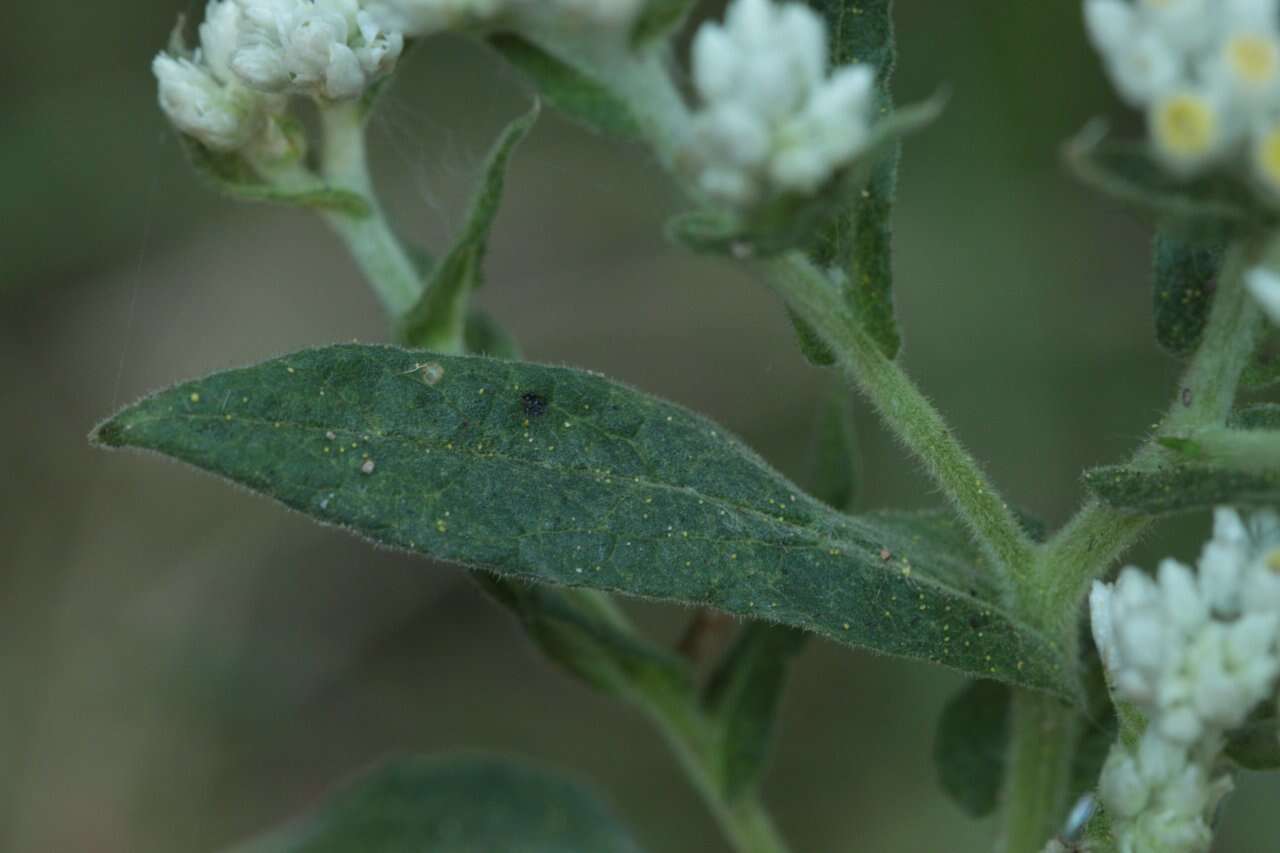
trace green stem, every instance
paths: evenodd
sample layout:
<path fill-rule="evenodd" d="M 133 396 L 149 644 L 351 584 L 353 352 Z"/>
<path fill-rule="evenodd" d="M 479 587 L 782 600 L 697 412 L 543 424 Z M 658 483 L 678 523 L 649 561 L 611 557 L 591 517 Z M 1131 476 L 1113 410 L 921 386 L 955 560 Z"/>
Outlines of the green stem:
<path fill-rule="evenodd" d="M 1181 451 L 1188 459 L 1245 472 L 1280 472 L 1280 430 L 1262 429 L 1236 429 L 1212 427 L 1192 432 L 1182 437 L 1186 442 L 1185 449 Z"/>
<path fill-rule="evenodd" d="M 402 316 L 417 302 L 422 289 L 422 281 L 416 266 L 394 233 L 379 204 L 367 165 L 364 118 L 360 103 L 354 102 L 328 105 L 320 110 L 323 131 L 322 174 L 332 186 L 357 193 L 367 200 L 371 210 L 367 215 L 358 216 L 335 211 L 325 212 L 324 218 L 344 242 L 357 264 L 394 320 Z"/>
<path fill-rule="evenodd" d="M 940 415 L 896 362 L 886 357 L 873 339 L 858 324 L 841 294 L 822 273 L 800 255 L 790 254 L 763 264 L 768 283 L 800 317 L 807 321 L 838 356 L 841 367 L 856 386 L 868 397 L 886 423 L 909 450 L 920 459 L 993 560 L 1012 590 L 1024 586 L 1034 557 L 1034 546 L 1011 510 L 991 484 L 975 459 L 965 450 Z"/>
<path fill-rule="evenodd" d="M 1077 716 L 1072 709 L 1044 694 L 1018 689 L 1014 694 L 1012 709 L 1012 739 L 1004 798 L 1004 824 L 1001 850 L 1005 853 L 1038 853 L 1057 831 L 1068 807 L 1070 767 L 1076 739 Z"/>
<path fill-rule="evenodd" d="M 1257 261 L 1257 244 L 1245 242 L 1232 248 L 1225 263 L 1201 343 L 1182 378 L 1174 403 L 1155 431 L 1155 435 L 1179 434 L 1224 424 L 1230 412 L 1240 378 L 1257 343 L 1262 326 L 1261 314 L 1244 285 L 1243 274 Z M 1035 588 L 1039 591 L 1032 616 L 1041 623 L 1068 632 L 1074 624 L 1079 603 L 1092 581 L 1102 576 L 1116 560 L 1153 522 L 1153 517 L 1128 512 L 1091 500 L 1043 549 L 1036 564 Z M 1167 458 L 1168 452 L 1153 440 L 1145 443 L 1129 464 L 1151 468 Z"/>
<path fill-rule="evenodd" d="M 785 853 L 789 850 L 756 792 L 748 791 L 731 799 L 725 795 L 718 779 L 714 758 L 717 753 L 715 724 L 698 705 L 696 696 L 683 692 L 678 695 L 670 691 L 647 690 L 638 700 L 651 715 L 666 738 L 684 770 L 716 818 L 723 832 L 737 853 Z"/>

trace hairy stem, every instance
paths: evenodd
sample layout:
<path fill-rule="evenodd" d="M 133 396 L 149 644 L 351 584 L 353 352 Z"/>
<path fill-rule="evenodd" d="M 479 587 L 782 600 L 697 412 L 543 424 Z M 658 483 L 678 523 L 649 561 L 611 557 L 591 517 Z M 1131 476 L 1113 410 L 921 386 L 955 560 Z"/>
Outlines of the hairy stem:
<path fill-rule="evenodd" d="M 373 185 L 366 158 L 364 115 L 358 102 L 330 105 L 320 110 L 323 129 L 322 174 L 332 186 L 357 193 L 366 199 L 370 207 L 369 215 L 359 216 L 333 211 L 324 213 L 325 219 L 342 239 L 362 272 L 391 316 L 398 319 L 415 304 L 422 290 L 421 278 L 412 260 L 394 233 L 379 204 Z"/>
<path fill-rule="evenodd" d="M 886 357 L 871 337 L 860 327 L 842 296 L 826 276 L 801 257 L 793 253 L 763 264 L 768 283 L 790 307 L 813 327 L 838 356 L 845 373 L 869 399 L 892 431 L 924 464 L 994 562 L 1010 590 L 1017 590 L 1027 582 L 1035 547 L 974 458 L 962 446 L 938 412 L 896 362 Z"/>
<path fill-rule="evenodd" d="M 690 780 L 702 796 L 737 853 L 786 853 L 789 849 L 755 791 L 748 791 L 731 799 L 725 794 L 715 767 L 716 741 L 714 724 L 698 705 L 696 696 L 683 692 L 676 694 L 670 691 L 647 690 L 640 699 L 642 705 L 652 716 L 668 741 Z"/>
<path fill-rule="evenodd" d="M 1070 777 L 1070 767 L 1076 739 L 1077 716 L 1072 709 L 1044 694 L 1019 689 L 1014 693 L 1012 711 L 1012 741 L 1004 794 L 1003 831 L 1001 849 L 1003 853 L 1038 853 L 1055 834 L 1067 809 Z"/>
<path fill-rule="evenodd" d="M 1240 379 L 1261 332 L 1261 314 L 1243 284 L 1243 274 L 1257 259 L 1256 245 L 1242 243 L 1232 248 L 1225 262 L 1202 341 L 1183 376 L 1175 400 L 1155 432 L 1156 436 L 1183 433 L 1224 424 L 1230 412 Z M 1091 582 L 1105 573 L 1113 563 L 1152 523 L 1153 517 L 1109 507 L 1092 499 L 1043 549 L 1036 564 L 1036 588 L 1039 592 L 1034 615 L 1040 622 L 1067 632 L 1074 626 L 1079 604 Z M 1169 453 L 1155 441 L 1147 441 L 1130 462 L 1136 466 L 1155 466 Z"/>

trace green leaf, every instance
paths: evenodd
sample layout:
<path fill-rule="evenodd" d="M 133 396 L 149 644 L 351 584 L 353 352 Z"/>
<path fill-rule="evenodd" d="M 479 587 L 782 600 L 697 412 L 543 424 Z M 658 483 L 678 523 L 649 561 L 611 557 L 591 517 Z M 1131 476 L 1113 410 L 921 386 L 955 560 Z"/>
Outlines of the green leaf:
<path fill-rule="evenodd" d="M 1241 386 L 1251 390 L 1260 390 L 1274 385 L 1280 381 L 1280 343 L 1273 331 L 1268 330 L 1258 349 L 1252 356 L 1241 377 Z"/>
<path fill-rule="evenodd" d="M 901 345 L 893 304 L 892 235 L 891 216 L 896 190 L 900 143 L 894 138 L 889 150 L 876 162 L 865 185 L 820 232 L 811 252 L 812 260 L 822 269 L 839 269 L 844 273 L 847 295 L 860 320 L 889 358 L 895 357 Z M 896 57 L 891 0 L 808 0 L 808 4 L 822 14 L 830 32 L 832 66 L 866 62 L 876 69 L 881 116 L 893 111 L 891 83 Z"/>
<path fill-rule="evenodd" d="M 1228 424 L 1232 428 L 1251 430 L 1280 430 L 1280 404 L 1272 403 L 1261 403 L 1243 407 L 1232 412 Z"/>
<path fill-rule="evenodd" d="M 1213 222 L 1219 225 L 1235 226 L 1270 217 L 1255 201 L 1245 186 L 1228 178 L 1213 177 L 1184 180 L 1170 174 L 1145 144 L 1108 139 L 1105 122 L 1095 121 L 1086 126 L 1065 148 L 1067 164 L 1084 183 L 1123 202 L 1182 223 Z"/>
<path fill-rule="evenodd" d="M 792 659 L 803 649 L 809 636 L 798 630 L 761 623 L 750 623 L 741 630 L 708 682 L 703 701 L 716 726 L 716 765 L 719 785 L 726 799 L 732 801 L 757 788 L 763 776 L 773 738 L 778 709 Z"/>
<path fill-rule="evenodd" d="M 1191 239 L 1165 227 L 1157 232 L 1154 244 L 1154 314 L 1157 340 L 1171 355 L 1184 356 L 1194 351 L 1199 342 L 1207 320 L 1218 273 L 1221 267 L 1226 243 L 1222 238 Z"/>
<path fill-rule="evenodd" d="M 596 689 L 618 698 L 633 699 L 639 685 L 659 685 L 668 691 L 687 692 L 692 689 L 694 674 L 688 661 L 637 637 L 623 615 L 605 594 L 589 589 L 560 589 L 523 583 L 476 571 L 475 578 L 490 594 L 519 618 L 527 633 L 547 658 Z"/>
<path fill-rule="evenodd" d="M 421 298 L 400 321 L 398 339 L 422 348 L 455 351 L 464 346 L 470 293 L 482 285 L 484 278 L 483 264 L 488 247 L 489 235 L 501 203 L 509 161 L 516 148 L 532 128 L 540 112 L 540 106 L 536 101 L 528 113 L 508 125 L 486 159 L 481 184 L 471 204 L 463 231 L 447 254 L 432 269 Z"/>
<path fill-rule="evenodd" d="M 849 511 L 852 507 L 859 488 L 859 472 L 858 445 L 849 391 L 841 384 L 835 384 L 823 399 L 816 424 L 813 458 L 809 492 L 829 506 L 841 511 Z"/>
<path fill-rule="evenodd" d="M 467 353 L 503 359 L 518 359 L 520 355 L 519 345 L 511 335 L 488 314 L 478 309 L 473 309 L 468 316 L 464 336 L 464 344 Z"/>
<path fill-rule="evenodd" d="M 1260 771 L 1280 770 L 1280 725 L 1277 720 L 1275 704 L 1269 704 L 1261 707 L 1251 715 L 1244 725 L 1227 734 L 1226 755 L 1238 765 L 1249 770 Z"/>
<path fill-rule="evenodd" d="M 1110 506 L 1150 514 L 1176 513 L 1208 508 L 1222 504 L 1267 506 L 1280 502 L 1280 473 L 1235 471 L 1201 465 L 1187 464 L 1151 470 L 1132 469 L 1124 466 L 1108 466 L 1085 472 L 1086 487 L 1097 497 Z"/>
<path fill-rule="evenodd" d="M 249 162 L 236 153 L 217 152 L 207 148 L 191 138 L 180 135 L 182 146 L 198 176 L 220 193 L 239 200 L 271 203 L 337 212 L 360 218 L 367 217 L 371 212 L 370 204 L 362 195 L 351 191 L 333 188 L 317 177 L 313 185 L 283 189 L 263 180 Z"/>
<path fill-rule="evenodd" d="M 447 357 L 383 346 L 343 345 L 306 351 L 180 385 L 129 407 L 96 429 L 94 439 L 105 446 L 154 449 L 257 490 L 321 522 L 341 526 L 381 544 L 519 578 L 683 602 L 802 628 L 853 646 L 944 664 L 974 674 L 1073 696 L 1075 677 L 1050 639 L 1014 619 L 988 590 L 972 543 L 960 548 L 936 516 L 908 513 L 847 517 L 808 497 L 717 426 L 687 411 L 584 371 L 471 357 Z"/>
<path fill-rule="evenodd" d="M 426 758 L 413 757 L 392 760 L 327 797 L 316 811 L 256 840 L 235 847 L 232 853 L 459 853 L 637 853 L 639 846 L 610 811 L 584 786 L 555 774 L 504 759 L 481 757 Z"/>
<path fill-rule="evenodd" d="M 983 817 L 994 812 L 1002 788 L 1010 736 L 1010 693 L 1005 685 L 989 681 L 973 681 L 945 704 L 936 734 L 933 755 L 940 786 L 962 810 L 973 817 Z"/>
<path fill-rule="evenodd" d="M 641 49 L 658 40 L 669 37 L 683 26 L 696 4 L 696 0 L 646 0 L 633 25 L 630 36 L 630 42 L 633 48 Z"/>
<path fill-rule="evenodd" d="M 512 34 L 499 34 L 488 38 L 489 45 L 529 80 L 544 99 L 556 109 L 593 131 L 626 139 L 639 138 L 639 127 L 630 108 L 602 83 L 593 78 L 589 73 L 555 56 L 529 41 Z"/>

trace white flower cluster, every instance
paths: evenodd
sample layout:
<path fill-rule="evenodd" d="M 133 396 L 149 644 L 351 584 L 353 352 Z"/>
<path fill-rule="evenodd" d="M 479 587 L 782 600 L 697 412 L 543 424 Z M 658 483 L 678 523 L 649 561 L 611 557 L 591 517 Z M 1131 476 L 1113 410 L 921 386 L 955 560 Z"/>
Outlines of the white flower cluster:
<path fill-rule="evenodd" d="M 537 22 L 545 29 L 579 31 L 585 26 L 597 33 L 626 30 L 644 5 L 645 0 L 372 0 L 368 5 L 369 12 L 384 26 L 398 29 L 411 36 L 425 36 L 449 30 L 492 23 L 505 16 L 518 28 L 523 22 Z"/>
<path fill-rule="evenodd" d="M 1280 517 L 1267 511 L 1254 514 L 1247 524 L 1232 509 L 1217 510 L 1213 537 L 1205 546 L 1196 572 L 1173 559 L 1161 562 L 1156 580 L 1136 568 L 1125 568 L 1114 585 L 1095 584 L 1090 597 L 1093 635 L 1116 696 L 1140 708 L 1149 722 L 1135 751 L 1116 745 L 1104 768 L 1098 792 L 1111 817 L 1123 853 L 1157 850 L 1173 853 L 1203 853 L 1211 843 L 1207 816 L 1230 787 L 1230 778 L 1211 779 L 1213 763 L 1223 747 L 1223 733 L 1242 724 L 1252 709 L 1274 693 L 1280 669 Z"/>
<path fill-rule="evenodd" d="M 1264 191 L 1280 197 L 1280 0 L 1085 0 L 1085 21 L 1092 40 L 1104 58 L 1110 76 L 1124 100 L 1146 111 L 1153 146 L 1173 173 L 1188 176 L 1215 167 L 1248 168 Z"/>
<path fill-rule="evenodd" d="M 161 107 L 177 128 L 215 150 L 236 150 L 252 142 L 268 125 L 267 117 L 284 112 L 286 94 L 303 94 L 335 100 L 357 98 L 376 80 L 391 71 L 403 48 L 403 34 L 382 26 L 357 0 L 210 0 L 200 31 L 200 46 L 189 58 L 161 52 L 152 65 L 159 84 Z"/>
<path fill-rule="evenodd" d="M 726 205 L 747 208 L 773 193 L 813 194 L 856 157 L 867 138 L 875 102 L 874 69 L 862 63 L 840 68 L 828 75 L 827 29 L 818 14 L 800 2 L 777 3 L 772 0 L 733 0 L 723 26 L 709 22 L 700 27 L 693 44 L 692 61 L 693 83 L 705 106 L 695 115 L 689 155 L 697 170 L 698 185 L 710 197 Z"/>

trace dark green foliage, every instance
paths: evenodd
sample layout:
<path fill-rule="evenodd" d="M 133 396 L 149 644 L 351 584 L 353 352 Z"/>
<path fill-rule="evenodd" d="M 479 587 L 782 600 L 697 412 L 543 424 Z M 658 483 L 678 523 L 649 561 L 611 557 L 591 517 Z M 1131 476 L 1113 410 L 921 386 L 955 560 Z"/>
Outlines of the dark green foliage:
<path fill-rule="evenodd" d="M 1218 273 L 1220 269 L 1226 244 L 1222 239 L 1188 238 L 1168 228 L 1157 231 L 1154 243 L 1154 316 L 1157 340 L 1171 355 L 1184 356 L 1194 351 L 1199 342 L 1207 320 Z"/>
<path fill-rule="evenodd" d="M 186 136 L 180 136 L 182 145 L 196 174 L 218 192 L 238 200 L 271 203 L 337 212 L 356 217 L 366 217 L 372 212 L 369 203 L 363 196 L 351 191 L 333 188 L 317 178 L 314 186 L 284 189 L 264 181 L 244 158 L 234 153 L 215 152 Z"/>
<path fill-rule="evenodd" d="M 837 359 L 835 353 L 821 338 L 817 332 L 806 320 L 798 315 L 794 310 L 787 306 L 786 311 L 794 329 L 799 347 L 806 358 L 813 366 L 824 367 L 834 365 Z"/>
<path fill-rule="evenodd" d="M 973 681 L 946 703 L 939 723 L 933 751 L 935 765 L 941 787 L 962 810 L 973 817 L 984 817 L 995 810 L 1002 789 L 1010 737 L 1010 693 L 1005 685 L 987 681 Z"/>
<path fill-rule="evenodd" d="M 398 339 L 411 345 L 426 348 L 441 348 L 464 341 L 470 292 L 484 284 L 483 266 L 491 230 L 502 200 L 507 167 L 514 150 L 532 128 L 541 109 L 536 102 L 528 113 L 508 125 L 486 159 L 479 188 L 472 200 L 463 231 L 447 254 L 431 268 L 422 296 L 401 321 Z"/>
<path fill-rule="evenodd" d="M 1266 704 L 1257 709 L 1241 727 L 1229 733 L 1226 750 L 1227 756 L 1239 766 L 1253 771 L 1270 771 L 1280 769 L 1280 729 L 1274 704 Z"/>
<path fill-rule="evenodd" d="M 1280 501 L 1280 472 L 1243 472 L 1192 464 L 1144 471 L 1120 466 L 1102 467 L 1085 473 L 1085 483 L 1092 493 L 1111 506 L 1149 514 L 1171 513 L 1203 509 L 1222 504 L 1271 506 Z"/>
<path fill-rule="evenodd" d="M 316 811 L 269 834 L 235 848 L 227 853 L 456 853 L 639 853 L 640 847 L 606 807 L 585 786 L 548 772 L 504 759 L 482 757 L 424 758 L 394 759 L 327 797 Z"/>
<path fill-rule="evenodd" d="M 1241 408 L 1233 412 L 1229 418 L 1228 427 L 1250 430 L 1280 430 L 1280 404 L 1272 403 L 1260 403 Z"/>
<path fill-rule="evenodd" d="M 831 510 L 790 484 L 724 431 L 688 411 L 582 371 L 474 357 L 447 357 L 383 346 L 344 345 L 309 350 L 181 385 L 134 404 L 96 429 L 94 440 L 105 446 L 153 449 L 238 482 L 324 523 L 342 526 L 373 541 L 517 578 L 672 600 L 799 627 L 850 645 L 938 663 L 983 676 L 1074 696 L 1074 673 L 1062 669 L 1060 650 L 1042 634 L 1010 617 L 982 579 L 980 560 L 959 524 L 936 514 L 902 513 L 849 517 Z M 541 413 L 531 414 L 522 400 L 531 393 L 546 401 Z"/>
<path fill-rule="evenodd" d="M 837 383 L 823 398 L 817 418 L 809 489 L 810 493 L 829 506 L 841 511 L 850 511 L 859 489 L 859 470 L 858 447 L 849 390 Z"/>
<path fill-rule="evenodd" d="M 520 357 L 519 345 L 511 335 L 488 314 L 478 309 L 473 309 L 468 316 L 464 336 L 464 345 L 468 353 L 506 359 L 516 359 Z"/>
<path fill-rule="evenodd" d="M 892 291 L 892 215 L 901 145 L 896 138 L 875 164 L 862 191 L 820 231 L 811 256 L 820 269 L 840 269 L 846 277 L 845 288 L 861 322 L 889 358 L 895 357 L 900 347 L 900 336 L 895 318 Z M 883 120 L 893 109 L 891 83 L 896 57 L 891 0 L 808 0 L 808 4 L 820 13 L 827 22 L 832 45 L 832 65 L 865 62 L 875 67 L 880 93 L 878 113 Z"/>
<path fill-rule="evenodd" d="M 718 782 L 725 798 L 732 801 L 757 787 L 763 776 L 772 744 L 778 709 L 784 689 L 791 661 L 804 647 L 809 635 L 798 630 L 764 623 L 751 623 L 742 629 L 714 672 L 704 694 L 704 704 L 716 726 Z"/>
<path fill-rule="evenodd" d="M 489 38 L 488 43 L 510 64 L 524 75 L 546 101 L 559 111 L 588 128 L 599 133 L 629 139 L 638 137 L 641 132 L 629 107 L 604 85 L 591 77 L 588 73 L 549 53 L 538 46 L 514 34 L 499 34 Z"/>
<path fill-rule="evenodd" d="M 1242 184 L 1226 177 L 1210 177 L 1192 180 L 1182 180 L 1172 176 L 1144 143 L 1119 141 L 1108 138 L 1105 123 L 1095 122 L 1085 128 L 1064 150 L 1068 164 L 1081 180 L 1098 190 L 1117 199 L 1178 223 L 1183 227 L 1211 222 L 1220 227 L 1234 227 L 1270 218 Z"/>

